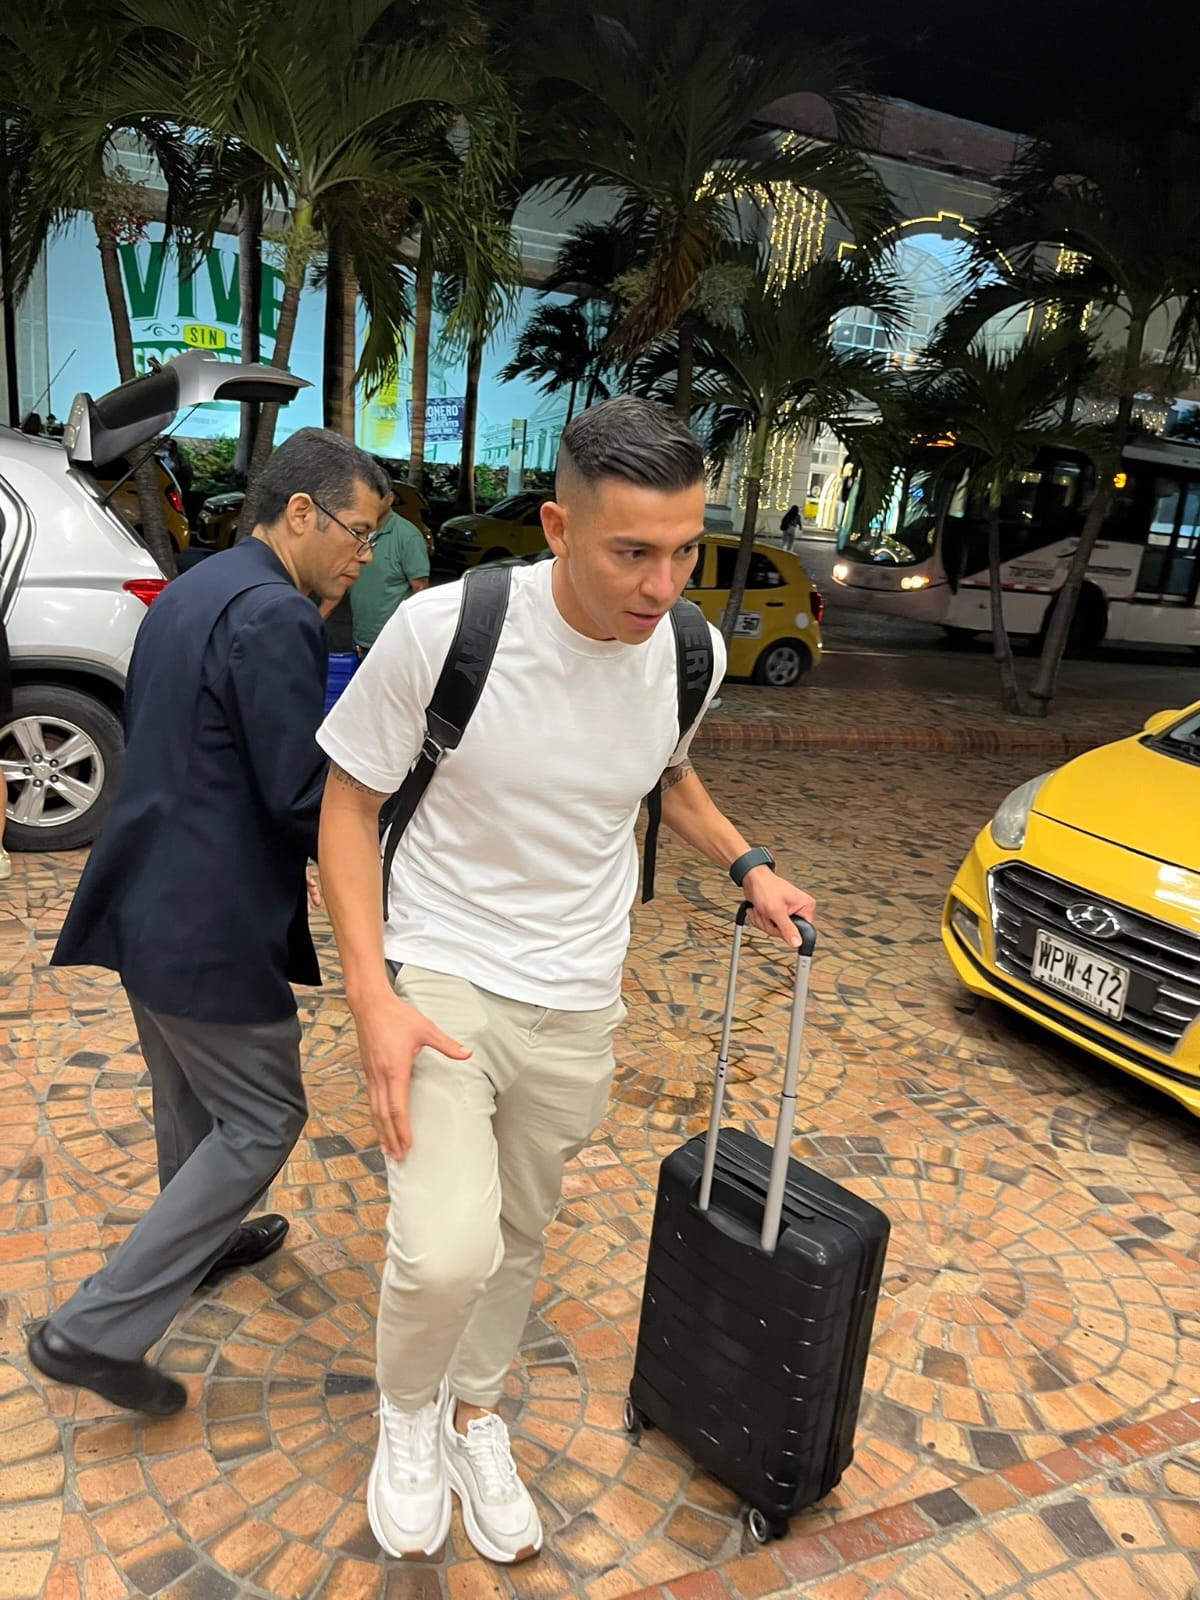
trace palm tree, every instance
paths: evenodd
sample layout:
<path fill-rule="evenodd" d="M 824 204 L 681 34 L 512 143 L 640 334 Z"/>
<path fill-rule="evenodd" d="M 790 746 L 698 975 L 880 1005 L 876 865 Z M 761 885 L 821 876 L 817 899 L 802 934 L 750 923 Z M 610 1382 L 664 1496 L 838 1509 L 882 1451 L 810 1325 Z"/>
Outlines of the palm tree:
<path fill-rule="evenodd" d="M 369 375 L 393 364 L 405 310 L 403 272 L 354 227 L 350 197 L 374 186 L 409 197 L 444 192 L 444 162 L 429 140 L 431 120 L 463 116 L 469 130 L 477 121 L 480 137 L 467 143 L 466 162 L 480 169 L 496 161 L 496 95 L 491 80 L 435 41 L 412 45 L 387 37 L 393 0 L 343 0 L 332 28 L 325 0 L 216 0 L 197 10 L 181 0 L 122 0 L 160 46 L 150 67 L 137 62 L 123 74 L 124 92 L 143 105 L 169 104 L 184 123 L 213 134 L 210 198 L 221 195 L 221 163 L 256 169 L 284 219 L 273 245 L 281 261 L 283 292 L 272 363 L 283 368 L 288 363 L 303 286 L 326 244 L 325 229 L 339 223 L 352 228 L 352 238 L 339 241 L 354 257 L 356 276 L 369 312 L 370 331 L 360 368 Z M 251 484 L 271 451 L 278 407 L 268 404 L 263 410 L 250 465 Z M 209 231 L 220 223 L 218 197 L 205 218 Z"/>
<path fill-rule="evenodd" d="M 690 0 L 686 6 L 645 4 L 645 0 L 606 0 L 601 13 L 552 36 L 537 63 L 560 97 L 547 148 L 564 194 L 577 200 L 598 186 L 611 192 L 618 204 L 614 227 L 644 248 L 645 274 L 616 329 L 616 340 L 629 356 L 678 328 L 677 410 L 686 417 L 690 408 L 691 371 L 698 297 L 723 250 L 746 232 L 747 215 L 772 204 L 778 185 L 789 183 L 821 193 L 859 239 L 874 238 L 893 218 L 881 181 L 862 158 L 839 146 L 763 132 L 759 120 L 765 108 L 783 96 L 805 90 L 824 98 L 843 127 L 855 125 L 857 103 L 848 87 L 854 74 L 843 53 L 795 42 L 765 27 L 762 0 Z"/>
<path fill-rule="evenodd" d="M 932 453 L 934 476 L 946 488 L 965 479 L 968 495 L 984 500 L 987 510 L 992 638 L 1005 711 L 1026 714 L 1032 709 L 1019 683 L 1010 639 L 1005 628 L 1001 576 L 1001 510 L 1004 494 L 1018 472 L 1028 467 L 1040 449 L 1051 447 L 1081 449 L 1098 459 L 1105 449 L 1095 430 L 1079 424 L 1059 421 L 1066 396 L 1079 388 L 1091 361 L 1091 343 L 1077 328 L 1067 325 L 1031 333 L 1018 345 L 1000 349 L 979 338 L 943 366 L 930 365 L 918 386 L 926 415 L 936 416 L 953 443 Z"/>
<path fill-rule="evenodd" d="M 567 236 L 542 287 L 544 293 L 570 294 L 572 306 L 582 311 L 596 356 L 587 375 L 583 404 L 585 409 L 629 380 L 630 366 L 615 348 L 614 331 L 629 301 L 626 291 L 645 267 L 646 245 L 618 227 L 587 221 L 576 225 Z"/>
<path fill-rule="evenodd" d="M 1058 303 L 1078 313 L 1087 305 L 1125 326 L 1109 457 L 1117 462 L 1127 441 L 1151 321 L 1158 315 L 1174 320 L 1167 356 L 1172 363 L 1196 365 L 1200 355 L 1200 134 L 1195 130 L 1118 132 L 1071 126 L 1053 129 L 1026 151 L 1001 182 L 1002 198 L 980 228 L 981 247 L 998 263 L 1005 257 L 1012 267 L 1008 283 L 979 291 L 967 313 L 977 321 L 1002 306 L 1025 300 L 1044 305 Z M 1106 472 L 1094 497 L 1055 609 L 1032 694 L 1043 716 L 1052 704 L 1058 671 L 1095 542 L 1110 507 L 1114 491 L 1111 472 Z M 1074 253 L 1071 272 L 1049 271 L 1042 261 L 1047 245 Z"/>
<path fill-rule="evenodd" d="M 478 399 L 483 357 L 487 343 L 513 313 L 521 266 L 512 242 L 511 217 L 494 213 L 490 218 L 480 217 L 481 226 L 492 234 L 491 240 L 459 240 L 457 258 L 450 264 L 455 268 L 440 281 L 437 296 L 438 307 L 446 319 L 441 341 L 442 349 L 454 358 L 465 358 L 465 382 L 460 457 L 454 497 L 455 514 L 469 513 L 475 510 L 475 449 L 478 415 Z"/>
<path fill-rule="evenodd" d="M 741 608 L 754 542 L 762 479 L 771 438 L 796 438 L 821 423 L 843 438 L 853 429 L 853 407 L 878 401 L 888 385 L 881 361 L 873 355 L 838 348 L 831 325 L 840 312 L 853 308 L 871 309 L 886 329 L 894 330 L 903 322 L 904 297 L 889 277 L 867 265 L 827 260 L 815 263 L 783 284 L 760 270 L 729 326 L 704 326 L 697 335 L 693 401 L 699 412 L 699 430 L 719 466 L 733 449 L 745 444 L 745 512 L 729 600 L 721 622 L 725 640 L 731 640 Z M 673 397 L 673 383 L 665 373 L 651 389 L 665 400 Z"/>
<path fill-rule="evenodd" d="M 123 382 L 136 376 L 131 327 L 120 270 L 118 247 L 142 237 L 153 204 L 147 192 L 123 175 L 121 149 L 132 145 L 155 158 L 168 183 L 165 223 L 170 237 L 177 205 L 189 182 L 190 154 L 170 114 L 154 117 L 139 107 L 127 108 L 113 92 L 113 68 L 122 53 L 139 48 L 134 28 L 111 10 L 99 9 L 82 20 L 67 0 L 49 0 L 38 8 L 10 8 L 1 25 L 0 111 L 11 136 L 9 163 L 20 161 L 19 186 L 8 191 L 5 294 L 15 302 L 26 287 L 48 239 L 82 212 L 91 215 L 112 326 L 118 375 Z M 152 462 L 146 459 L 135 470 L 142 537 L 166 574 L 174 575 L 174 554 L 162 511 L 161 494 Z"/>
<path fill-rule="evenodd" d="M 603 338 L 597 339 L 586 311 L 577 304 L 545 304 L 533 313 L 520 335 L 512 358 L 498 375 L 503 383 L 524 377 L 549 397 L 568 390 L 567 423 L 573 418 L 578 389 L 585 385 L 590 402 L 598 392 L 603 399 L 608 393 L 600 374 L 604 361 Z"/>

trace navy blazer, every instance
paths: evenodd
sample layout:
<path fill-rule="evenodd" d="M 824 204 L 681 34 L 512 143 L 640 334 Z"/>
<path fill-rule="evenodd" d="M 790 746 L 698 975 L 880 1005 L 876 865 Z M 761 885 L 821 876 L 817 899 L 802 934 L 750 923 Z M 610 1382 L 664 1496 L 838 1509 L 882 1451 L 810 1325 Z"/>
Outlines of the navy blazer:
<path fill-rule="evenodd" d="M 319 985 L 320 975 L 307 921 L 305 868 L 316 849 L 319 810 L 327 763 L 314 738 L 324 710 L 328 647 L 318 608 L 295 588 L 283 565 L 264 542 L 250 537 L 227 552 L 210 557 L 170 584 L 151 608 L 138 633 L 127 683 L 125 760 L 112 810 L 88 860 L 53 956 L 54 965 L 96 965 L 116 970 L 130 995 L 166 1016 L 237 1025 L 283 1021 L 297 1009 L 288 981 Z"/>

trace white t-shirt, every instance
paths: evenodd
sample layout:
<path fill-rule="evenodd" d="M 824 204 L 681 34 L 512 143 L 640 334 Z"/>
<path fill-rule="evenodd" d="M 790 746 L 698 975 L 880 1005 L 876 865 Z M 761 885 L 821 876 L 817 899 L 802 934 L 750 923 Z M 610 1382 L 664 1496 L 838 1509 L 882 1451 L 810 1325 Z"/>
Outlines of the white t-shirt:
<path fill-rule="evenodd" d="M 460 977 L 507 998 L 562 1010 L 599 1010 L 618 998 L 638 873 L 635 823 L 640 802 L 666 768 L 685 759 L 694 728 L 679 738 L 674 632 L 667 618 L 641 646 L 586 638 L 564 622 L 553 597 L 551 560 L 513 569 L 507 612 L 494 660 L 460 746 L 444 756 L 395 853 L 384 942 L 387 958 Z M 456 583 L 419 592 L 397 610 L 318 733 L 318 742 L 334 762 L 358 781 L 383 794 L 398 789 L 424 741 L 424 714 L 457 626 L 462 586 Z M 720 634 L 710 627 L 715 657 L 710 700 L 724 675 L 726 654 Z"/>

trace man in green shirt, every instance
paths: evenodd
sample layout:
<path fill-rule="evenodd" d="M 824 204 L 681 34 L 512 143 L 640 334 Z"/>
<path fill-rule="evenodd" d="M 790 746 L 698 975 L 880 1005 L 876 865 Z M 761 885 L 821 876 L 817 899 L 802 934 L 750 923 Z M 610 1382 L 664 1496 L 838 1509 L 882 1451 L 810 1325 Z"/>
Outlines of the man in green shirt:
<path fill-rule="evenodd" d="M 350 592 L 354 642 L 361 658 L 373 646 L 382 628 L 400 604 L 415 592 L 427 588 L 429 580 L 429 556 L 424 537 L 416 525 L 400 516 L 392 510 L 377 533 L 371 562 L 363 567 Z"/>

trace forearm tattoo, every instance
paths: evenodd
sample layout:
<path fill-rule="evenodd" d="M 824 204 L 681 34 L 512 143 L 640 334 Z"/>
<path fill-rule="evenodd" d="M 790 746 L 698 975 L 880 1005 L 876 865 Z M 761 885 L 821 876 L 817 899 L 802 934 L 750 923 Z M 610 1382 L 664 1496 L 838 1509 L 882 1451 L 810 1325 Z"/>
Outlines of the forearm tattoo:
<path fill-rule="evenodd" d="M 690 760 L 685 758 L 682 762 L 667 769 L 662 776 L 661 783 L 661 791 L 665 793 L 688 776 L 693 774 L 695 770 Z"/>

